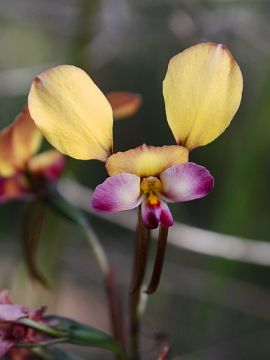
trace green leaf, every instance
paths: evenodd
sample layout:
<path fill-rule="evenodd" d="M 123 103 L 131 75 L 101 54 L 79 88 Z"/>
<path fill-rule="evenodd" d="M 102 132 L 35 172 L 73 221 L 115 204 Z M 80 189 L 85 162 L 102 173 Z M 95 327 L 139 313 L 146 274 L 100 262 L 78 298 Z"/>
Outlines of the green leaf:
<path fill-rule="evenodd" d="M 59 348 L 55 347 L 51 347 L 43 348 L 38 346 L 38 344 L 33 344 L 33 345 L 32 349 L 28 349 L 29 351 L 29 355 L 24 359 L 28 359 L 51 360 L 82 360 L 81 358 L 68 351 L 65 351 Z M 6 358 L 1 358 L 1 360 L 2 360 Z"/>
<path fill-rule="evenodd" d="M 121 347 L 121 345 L 113 338 L 111 336 L 100 330 L 75 321 L 64 317 L 54 316 L 47 316 L 46 319 L 46 324 L 52 328 L 60 332 L 65 334 L 65 338 L 67 343 L 79 345 L 83 346 L 87 346 L 110 350 L 121 358 L 121 359 L 126 360 L 127 356 Z"/>
<path fill-rule="evenodd" d="M 51 356 L 53 360 L 81 360 L 81 358 L 68 351 L 65 351 L 61 349 L 55 347 L 51 347 L 53 348 L 47 349 L 47 351 Z"/>

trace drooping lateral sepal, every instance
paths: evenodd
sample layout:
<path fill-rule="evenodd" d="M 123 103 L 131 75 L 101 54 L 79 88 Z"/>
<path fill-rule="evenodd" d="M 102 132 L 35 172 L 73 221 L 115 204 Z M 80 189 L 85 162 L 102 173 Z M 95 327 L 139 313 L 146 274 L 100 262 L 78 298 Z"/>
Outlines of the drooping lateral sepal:
<path fill-rule="evenodd" d="M 131 285 L 131 293 L 133 293 L 140 290 L 141 285 L 142 285 L 145 274 L 147 263 L 149 253 L 150 239 L 150 229 L 146 228 L 143 223 L 141 212 L 141 208 L 139 208 L 138 213 L 138 222 L 136 231 L 135 246 L 134 267 L 134 275 L 133 282 Z"/>
<path fill-rule="evenodd" d="M 164 262 L 166 248 L 167 244 L 168 232 L 168 228 L 161 225 L 159 231 L 156 256 L 153 270 L 151 279 L 149 284 L 148 287 L 145 292 L 148 294 L 151 294 L 155 292 L 159 284 Z"/>

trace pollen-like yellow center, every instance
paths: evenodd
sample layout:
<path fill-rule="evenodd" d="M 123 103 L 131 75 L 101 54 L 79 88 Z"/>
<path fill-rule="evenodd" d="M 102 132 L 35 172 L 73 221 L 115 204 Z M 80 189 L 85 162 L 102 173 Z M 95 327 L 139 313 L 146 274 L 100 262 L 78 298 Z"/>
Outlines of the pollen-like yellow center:
<path fill-rule="evenodd" d="M 154 205 L 152 206 L 158 205 L 160 201 L 159 200 L 158 196 L 156 194 L 160 192 L 162 188 L 162 185 L 160 180 L 156 177 L 155 177 L 149 176 L 151 177 L 144 178 L 142 179 L 141 184 L 141 189 L 147 198 L 149 205 Z"/>

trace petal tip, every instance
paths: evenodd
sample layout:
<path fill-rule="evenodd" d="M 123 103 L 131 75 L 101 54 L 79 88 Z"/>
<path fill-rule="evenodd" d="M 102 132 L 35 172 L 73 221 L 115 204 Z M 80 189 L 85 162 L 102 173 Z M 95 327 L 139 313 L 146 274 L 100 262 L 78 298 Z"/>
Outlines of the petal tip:
<path fill-rule="evenodd" d="M 201 194 L 204 194 L 202 197 L 207 195 L 213 191 L 214 187 L 214 178 L 210 173 L 208 170 L 208 174 L 205 175 L 206 178 L 203 184 L 202 185 L 201 190 Z"/>
<path fill-rule="evenodd" d="M 33 84 L 38 85 L 41 83 L 42 83 L 41 76 L 39 75 L 35 77 L 33 81 Z"/>

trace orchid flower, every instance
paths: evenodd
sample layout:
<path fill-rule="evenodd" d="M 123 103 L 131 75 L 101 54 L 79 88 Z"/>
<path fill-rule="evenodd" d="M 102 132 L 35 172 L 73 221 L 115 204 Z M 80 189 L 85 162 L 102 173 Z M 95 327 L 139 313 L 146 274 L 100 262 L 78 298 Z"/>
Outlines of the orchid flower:
<path fill-rule="evenodd" d="M 24 359 L 28 358 L 29 350 L 14 347 L 18 344 L 38 343 L 44 340 L 44 335 L 33 329 L 27 327 L 20 323 L 20 319 L 27 318 L 39 322 L 43 322 L 43 315 L 46 308 L 42 307 L 36 311 L 32 311 L 23 306 L 14 304 L 13 303 L 7 291 L 5 290 L 0 292 L 0 356 L 7 355 L 8 358 L 13 359 Z"/>
<path fill-rule="evenodd" d="M 207 169 L 194 163 L 188 162 L 189 151 L 197 147 L 208 144 L 220 135 L 230 123 L 240 104 L 242 89 L 242 76 L 239 67 L 225 46 L 211 43 L 202 43 L 194 46 L 177 55 L 171 59 L 163 85 L 163 90 L 168 123 L 178 145 L 156 147 L 144 145 L 128 151 L 112 154 L 112 126 L 113 122 L 112 109 L 108 101 L 99 89 L 84 71 L 73 66 L 65 65 L 52 68 L 36 77 L 32 85 L 29 97 L 29 108 L 31 115 L 37 126 L 52 145 L 61 152 L 77 159 L 98 159 L 105 162 L 110 177 L 95 189 L 92 201 L 93 208 L 98 211 L 111 212 L 133 209 L 141 204 L 143 223 L 148 229 L 156 228 L 160 224 L 166 227 L 173 226 L 172 216 L 166 203 L 188 201 L 206 196 L 212 190 L 214 181 Z"/>
<path fill-rule="evenodd" d="M 42 73 L 33 81 L 29 96 L 29 109 L 31 116 L 44 136 L 57 150 L 74 158 L 86 160 L 95 159 L 103 161 L 110 177 L 97 187 L 92 198 L 92 206 L 96 211 L 107 212 L 116 212 L 140 207 L 142 220 L 145 228 L 152 229 L 159 227 L 167 229 L 173 225 L 173 219 L 167 203 L 188 201 L 204 197 L 213 189 L 214 179 L 206 168 L 189 161 L 189 151 L 212 142 L 228 127 L 240 104 L 243 84 L 242 74 L 238 65 L 226 47 L 212 43 L 202 43 L 191 47 L 175 56 L 170 60 L 166 76 L 163 83 L 163 92 L 168 123 L 176 141 L 176 145 L 156 147 L 145 145 L 123 152 L 112 153 L 112 135 L 113 115 L 110 103 L 86 73 L 77 67 L 65 65 L 52 68 Z"/>
<path fill-rule="evenodd" d="M 15 199 L 27 198 L 32 196 L 45 181 L 56 181 L 59 177 L 64 167 L 65 163 L 63 155 L 53 149 L 37 155 L 36 154 L 41 144 L 42 136 L 31 118 L 27 106 L 22 111 L 16 118 L 12 124 L 0 131 L 0 203 Z"/>

